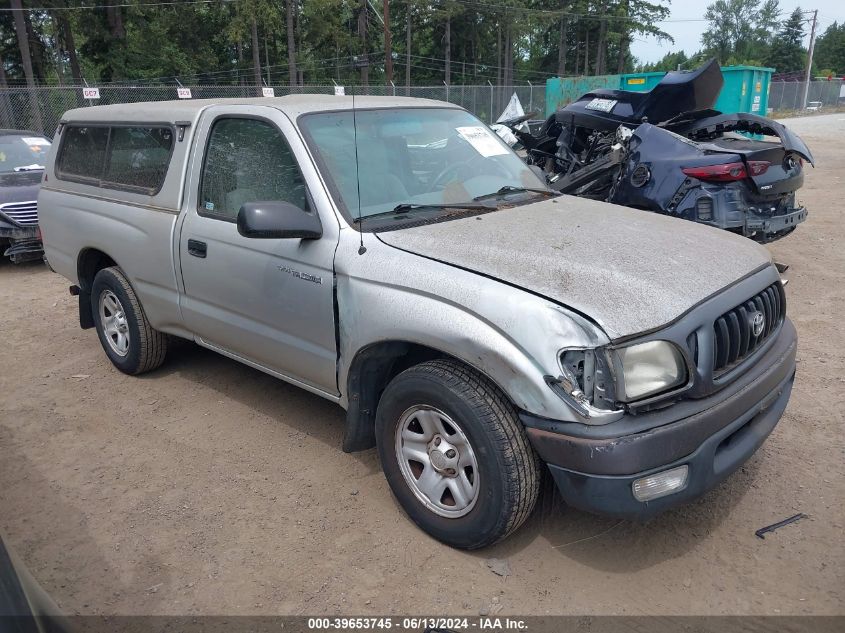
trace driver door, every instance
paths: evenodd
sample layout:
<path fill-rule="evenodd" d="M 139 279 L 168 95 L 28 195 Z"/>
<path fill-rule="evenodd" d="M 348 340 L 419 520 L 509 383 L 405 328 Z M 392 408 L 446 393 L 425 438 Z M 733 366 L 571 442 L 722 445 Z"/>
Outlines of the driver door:
<path fill-rule="evenodd" d="M 278 109 L 261 106 L 214 106 L 202 118 L 191 163 L 186 204 L 178 242 L 183 288 L 181 306 L 184 322 L 200 343 L 324 395 L 337 396 L 335 329 L 333 301 L 333 259 L 338 237 L 337 220 L 329 213 L 320 218 L 324 233 L 320 239 L 259 239 L 240 236 L 236 223 L 239 208 L 246 202 L 284 200 L 297 206 L 305 213 L 319 213 L 305 181 L 318 182 L 315 171 L 290 121 Z"/>

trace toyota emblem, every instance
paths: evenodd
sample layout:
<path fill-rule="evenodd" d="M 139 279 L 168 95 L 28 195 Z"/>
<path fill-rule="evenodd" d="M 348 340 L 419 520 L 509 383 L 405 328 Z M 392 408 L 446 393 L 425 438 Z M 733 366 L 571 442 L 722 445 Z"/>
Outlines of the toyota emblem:
<path fill-rule="evenodd" d="M 750 323 L 752 333 L 754 337 L 759 337 L 763 332 L 765 324 L 765 321 L 763 313 L 758 311 L 751 316 Z"/>

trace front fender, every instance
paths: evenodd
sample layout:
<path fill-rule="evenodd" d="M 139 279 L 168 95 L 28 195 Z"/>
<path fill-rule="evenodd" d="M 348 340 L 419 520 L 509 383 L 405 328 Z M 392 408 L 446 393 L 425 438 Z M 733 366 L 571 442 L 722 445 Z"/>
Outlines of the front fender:
<path fill-rule="evenodd" d="M 357 244 L 348 244 L 342 237 L 336 260 L 339 358 L 338 377 L 342 405 L 348 407 L 347 384 L 351 363 L 360 350 L 385 341 L 400 341 L 427 347 L 459 359 L 489 377 L 522 410 L 555 420 L 580 421 L 579 417 L 545 382 L 544 375 L 559 375 L 558 354 L 561 349 L 569 347 L 588 347 L 606 344 L 608 339 L 596 326 L 552 301 L 488 278 L 391 247 L 366 235 L 370 238 L 365 255 L 357 255 Z"/>

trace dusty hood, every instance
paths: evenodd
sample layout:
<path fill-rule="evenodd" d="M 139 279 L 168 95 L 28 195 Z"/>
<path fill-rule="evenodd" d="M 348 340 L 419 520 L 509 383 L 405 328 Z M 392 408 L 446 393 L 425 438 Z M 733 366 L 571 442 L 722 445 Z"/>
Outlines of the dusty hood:
<path fill-rule="evenodd" d="M 527 289 L 586 314 L 600 325 L 611 339 L 630 336 L 666 325 L 705 299 L 748 274 L 771 263 L 768 250 L 743 237 L 687 221 L 580 198 L 562 196 L 555 199 L 460 220 L 380 233 L 379 239 L 392 246 L 478 272 Z"/>

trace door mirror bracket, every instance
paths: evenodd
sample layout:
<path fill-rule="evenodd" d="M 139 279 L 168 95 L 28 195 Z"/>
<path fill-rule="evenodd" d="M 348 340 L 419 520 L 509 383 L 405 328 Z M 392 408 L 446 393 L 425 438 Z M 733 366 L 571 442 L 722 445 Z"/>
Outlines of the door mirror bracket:
<path fill-rule="evenodd" d="M 239 234 L 245 237 L 263 239 L 319 239 L 322 235 L 322 227 L 317 213 L 307 212 L 291 203 L 284 201 L 257 201 L 244 203 L 237 214 L 237 226 Z"/>

